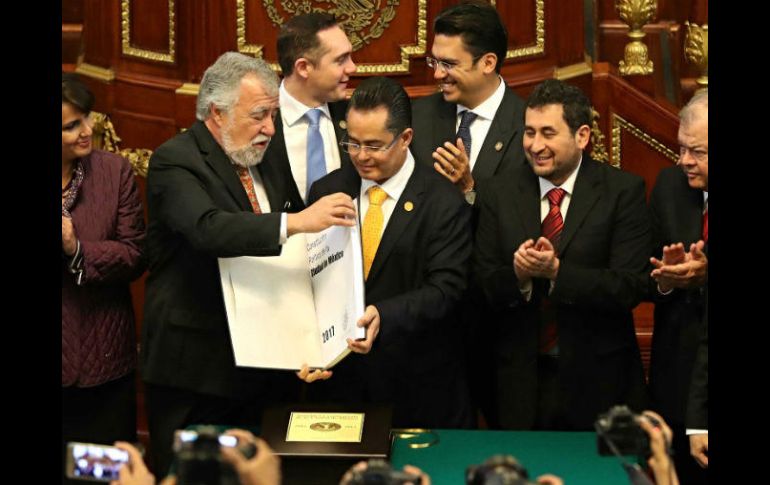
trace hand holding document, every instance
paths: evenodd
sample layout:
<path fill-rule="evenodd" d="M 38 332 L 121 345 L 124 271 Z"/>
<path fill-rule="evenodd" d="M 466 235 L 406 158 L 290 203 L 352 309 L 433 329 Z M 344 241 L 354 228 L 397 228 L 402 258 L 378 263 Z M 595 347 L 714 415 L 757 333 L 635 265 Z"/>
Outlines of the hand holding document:
<path fill-rule="evenodd" d="M 358 227 L 333 226 L 317 234 L 294 234 L 283 246 L 282 255 L 273 257 L 254 257 L 220 258 L 219 263 L 222 287 L 236 362 L 238 366 L 280 369 L 302 370 L 304 363 L 311 369 L 329 369 L 349 353 L 348 340 L 355 342 L 368 336 L 366 329 L 356 324 L 364 313 L 364 288 L 360 239 Z M 377 328 L 369 331 L 370 335 L 378 330 L 379 318 Z"/>

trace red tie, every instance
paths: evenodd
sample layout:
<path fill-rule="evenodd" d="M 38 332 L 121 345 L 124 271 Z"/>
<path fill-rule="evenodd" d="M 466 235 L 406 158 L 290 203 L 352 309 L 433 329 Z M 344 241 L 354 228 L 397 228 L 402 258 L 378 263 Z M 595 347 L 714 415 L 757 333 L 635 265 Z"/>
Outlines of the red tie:
<path fill-rule="evenodd" d="M 254 212 L 257 214 L 261 214 L 262 212 L 257 199 L 252 179 L 248 168 L 240 166 L 235 166 L 236 170 L 239 176 L 241 182 L 246 192 Z"/>
<path fill-rule="evenodd" d="M 703 214 L 703 219 L 702 238 L 705 243 L 706 242 L 708 241 L 708 207 L 706 207 L 706 209 Z"/>
<path fill-rule="evenodd" d="M 548 213 L 542 223 L 541 230 L 542 236 L 547 238 L 556 250 L 564 224 L 562 215 L 560 209 L 560 205 L 567 191 L 560 188 L 553 188 L 546 195 L 549 201 L 550 208 Z M 547 296 L 542 299 L 541 308 L 541 319 L 542 323 L 540 332 L 539 351 L 542 354 L 547 354 L 552 352 L 556 346 L 558 337 L 557 326 L 554 310 L 551 305 Z"/>
<path fill-rule="evenodd" d="M 550 208 L 548 213 L 542 223 L 541 234 L 549 240 L 553 245 L 555 249 L 558 244 L 559 240 L 564 223 L 560 210 L 560 204 L 567 192 L 560 188 L 553 188 L 546 195 L 549 201 Z"/>

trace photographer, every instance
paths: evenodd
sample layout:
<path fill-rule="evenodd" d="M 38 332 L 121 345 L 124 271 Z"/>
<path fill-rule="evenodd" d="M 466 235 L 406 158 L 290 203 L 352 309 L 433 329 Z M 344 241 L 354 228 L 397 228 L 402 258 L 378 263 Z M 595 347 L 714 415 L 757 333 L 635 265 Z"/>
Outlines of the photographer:
<path fill-rule="evenodd" d="M 281 481 L 280 459 L 272 450 L 264 440 L 254 437 L 250 432 L 239 429 L 230 429 L 225 434 L 237 437 L 239 444 L 254 444 L 256 448 L 256 454 L 247 460 L 239 450 L 223 447 L 221 451 L 223 460 L 231 465 L 235 471 L 241 485 L 280 485 Z M 155 485 L 155 477 L 147 468 L 139 451 L 131 444 L 124 442 L 116 442 L 115 446 L 128 452 L 130 457 L 127 466 L 121 467 L 119 480 L 111 482 L 111 485 Z M 177 485 L 177 476 L 169 475 L 158 485 Z"/>
<path fill-rule="evenodd" d="M 361 461 L 350 468 L 341 478 L 340 485 L 352 485 L 360 483 L 370 483 L 361 477 L 369 467 L 369 462 Z M 404 485 L 431 485 L 430 477 L 424 472 L 415 466 L 409 465 L 405 465 L 403 469 L 404 473 L 415 477 L 419 477 L 419 481 L 396 481 Z M 388 467 L 387 472 L 394 471 Z M 381 474 L 385 470 L 378 470 Z M 401 474 L 396 471 L 395 474 Z M 382 482 L 385 483 L 392 483 L 390 482 Z"/>
<path fill-rule="evenodd" d="M 679 485 L 678 477 L 670 453 L 673 433 L 661 416 L 654 412 L 647 410 L 642 413 L 642 417 L 639 421 L 640 427 L 649 435 L 651 455 L 647 462 L 652 471 L 657 485 Z"/>

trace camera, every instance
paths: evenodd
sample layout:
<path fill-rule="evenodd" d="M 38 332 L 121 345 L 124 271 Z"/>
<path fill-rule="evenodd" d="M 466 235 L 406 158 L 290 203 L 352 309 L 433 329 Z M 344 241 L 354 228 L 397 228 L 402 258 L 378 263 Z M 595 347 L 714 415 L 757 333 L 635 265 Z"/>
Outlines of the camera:
<path fill-rule="evenodd" d="M 466 471 L 466 485 L 535 485 L 528 480 L 528 473 L 524 467 L 512 456 L 508 455 L 494 455 L 486 460 L 482 465 L 470 465 Z"/>
<path fill-rule="evenodd" d="M 393 469 L 387 461 L 379 459 L 369 459 L 367 469 L 360 471 L 355 469 L 347 485 L 397 485 L 411 482 L 415 485 L 420 485 L 422 481 L 420 476 Z"/>
<path fill-rule="evenodd" d="M 220 435 L 215 426 L 201 426 L 195 431 L 176 431 L 174 449 L 176 456 L 176 472 L 178 485 L 239 485 L 239 480 L 233 468 L 221 458 L 221 446 L 237 447 L 247 459 L 256 455 L 256 447 L 252 444 L 238 446 L 237 437 L 226 435 Z"/>
<path fill-rule="evenodd" d="M 127 452 L 114 446 L 86 443 L 70 442 L 67 446 L 66 476 L 73 479 L 103 482 L 108 482 L 119 479 L 119 468 L 130 460 Z"/>
<path fill-rule="evenodd" d="M 625 405 L 612 406 L 608 412 L 599 415 L 595 424 L 597 436 L 598 451 L 600 455 L 635 455 L 641 457 L 650 456 L 650 445 L 647 433 L 641 428 L 639 423 L 640 415 L 634 413 Z"/>

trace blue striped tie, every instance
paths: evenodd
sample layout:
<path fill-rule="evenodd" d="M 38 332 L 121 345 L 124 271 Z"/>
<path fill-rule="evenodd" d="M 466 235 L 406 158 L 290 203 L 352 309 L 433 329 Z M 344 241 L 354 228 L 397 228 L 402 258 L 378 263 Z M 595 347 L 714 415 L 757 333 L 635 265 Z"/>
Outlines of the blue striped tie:
<path fill-rule="evenodd" d="M 478 115 L 468 110 L 464 110 L 461 115 L 461 119 L 456 138 L 460 138 L 463 142 L 466 153 L 470 160 L 471 146 L 472 141 L 471 139 L 470 126 L 477 117 Z"/>
<path fill-rule="evenodd" d="M 307 134 L 307 149 L 306 154 L 307 168 L 306 191 L 306 198 L 311 186 L 316 180 L 326 175 L 326 165 L 324 151 L 324 145 L 319 128 L 319 121 L 323 111 L 315 108 L 307 111 L 305 115 L 309 122 Z"/>

